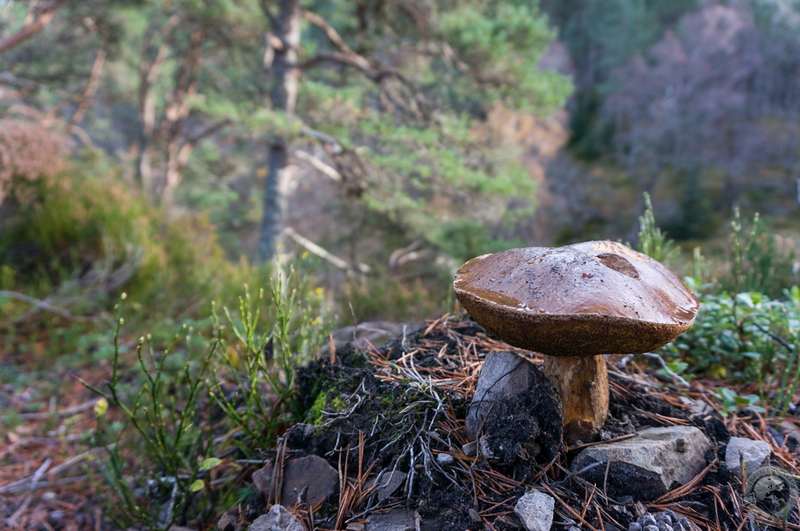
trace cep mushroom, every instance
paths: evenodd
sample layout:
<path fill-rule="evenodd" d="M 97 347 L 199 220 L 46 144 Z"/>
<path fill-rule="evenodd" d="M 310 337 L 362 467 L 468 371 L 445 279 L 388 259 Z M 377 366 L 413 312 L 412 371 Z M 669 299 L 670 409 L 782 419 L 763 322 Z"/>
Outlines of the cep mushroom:
<path fill-rule="evenodd" d="M 544 355 L 543 371 L 560 395 L 564 420 L 564 438 L 569 443 L 592 439 L 607 418 L 609 397 L 605 354 L 647 353 L 668 343 L 691 327 L 699 307 L 697 299 L 672 272 L 660 263 L 619 243 L 608 241 L 593 241 L 557 248 L 521 248 L 480 256 L 467 262 L 458 271 L 453 286 L 459 301 L 478 323 L 511 345 Z"/>

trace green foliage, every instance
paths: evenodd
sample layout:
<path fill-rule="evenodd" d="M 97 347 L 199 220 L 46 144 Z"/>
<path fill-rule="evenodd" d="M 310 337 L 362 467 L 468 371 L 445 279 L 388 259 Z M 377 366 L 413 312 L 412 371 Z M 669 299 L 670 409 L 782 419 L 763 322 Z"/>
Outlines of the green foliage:
<path fill-rule="evenodd" d="M 15 191 L 27 199 L 8 210 L 3 221 L 5 229 L 0 237 L 0 264 L 14 271 L 15 285 L 37 288 L 30 295 L 47 296 L 58 290 L 84 291 L 82 300 L 74 300 L 72 308 L 80 312 L 95 312 L 110 308 L 111 302 L 124 288 L 140 304 L 147 307 L 158 306 L 160 312 L 175 315 L 214 293 L 213 277 L 228 268 L 214 235 L 214 228 L 201 216 L 186 215 L 173 219 L 149 203 L 135 190 L 112 175 L 91 175 L 90 169 L 76 169 L 53 177 L 20 182 Z"/>
<path fill-rule="evenodd" d="M 717 227 L 716 216 L 712 199 L 713 194 L 706 184 L 708 179 L 703 176 L 697 168 L 689 170 L 682 170 L 676 177 L 682 187 L 680 198 L 679 210 L 672 221 L 665 226 L 671 236 L 678 240 L 705 239 L 709 237 Z"/>
<path fill-rule="evenodd" d="M 133 524 L 143 524 L 153 529 L 165 530 L 172 526 L 192 503 L 196 490 L 191 487 L 207 474 L 198 464 L 200 458 L 213 454 L 213 432 L 205 426 L 206 379 L 220 341 L 218 336 L 210 341 L 207 352 L 196 363 L 177 347 L 180 340 L 191 343 L 191 336 L 183 326 L 169 346 L 156 355 L 150 337 L 140 339 L 136 350 L 141 386 L 129 396 L 121 381 L 122 363 L 119 346 L 120 331 L 124 322 L 118 305 L 111 381 L 102 390 L 83 383 L 103 398 L 95 409 L 98 419 L 96 445 L 108 449 L 108 459 L 102 469 L 103 474 L 117 499 L 117 510 L 112 513 L 123 528 Z M 135 440 L 134 447 L 146 468 L 131 478 L 122 449 Z M 126 425 L 120 429 L 105 421 L 104 415 L 109 406 L 122 412 Z M 213 511 L 218 499 L 208 499 L 207 510 Z M 137 489 L 146 493 L 143 497 Z"/>
<path fill-rule="evenodd" d="M 792 268 L 797 257 L 791 246 L 780 246 L 774 232 L 770 231 L 759 214 L 755 214 L 749 227 L 742 221 L 738 208 L 731 223 L 730 247 L 726 257 L 731 266 L 729 274 L 720 276 L 719 281 L 721 289 L 735 292 L 744 291 L 757 291 L 777 298 L 792 282 Z"/>
<path fill-rule="evenodd" d="M 502 100 L 514 108 L 522 110 L 537 110 L 543 114 L 547 114 L 563 104 L 565 97 L 572 90 L 569 81 L 554 72 L 538 70 L 537 65 L 542 54 L 555 36 L 545 17 L 541 16 L 536 2 L 473 2 L 453 8 L 449 5 L 439 16 L 439 31 L 441 36 L 454 50 L 459 58 L 465 62 L 478 86 L 485 91 L 489 101 Z"/>
<path fill-rule="evenodd" d="M 295 377 L 296 368 L 310 361 L 319 348 L 328 338 L 327 334 L 332 324 L 331 317 L 321 311 L 322 289 L 312 290 L 307 279 L 297 279 L 294 270 L 284 279 L 282 271 L 278 269 L 279 278 L 270 283 L 269 305 L 271 329 L 262 332 L 260 314 L 264 306 L 265 296 L 263 289 L 254 301 L 247 290 L 239 303 L 239 312 L 236 316 L 226 308 L 225 313 L 238 342 L 228 348 L 227 354 L 223 357 L 224 365 L 217 368 L 217 375 L 227 374 L 227 380 L 234 384 L 235 392 L 226 395 L 219 386 L 212 394 L 213 400 L 225 413 L 230 421 L 245 435 L 244 443 L 237 439 L 236 443 L 243 454 L 248 456 L 257 448 L 266 448 L 273 445 L 279 430 L 287 421 L 301 421 L 305 414 L 296 396 Z"/>
<path fill-rule="evenodd" d="M 417 275 L 408 278 L 392 275 L 387 270 L 377 270 L 369 277 L 361 280 L 351 279 L 337 297 L 337 307 L 349 309 L 356 323 L 369 321 L 384 320 L 392 322 L 402 322 L 418 320 L 423 316 L 440 315 L 449 310 L 452 297 L 452 272 L 443 268 L 428 273 L 424 279 Z"/>
<path fill-rule="evenodd" d="M 219 506 L 227 508 L 234 503 L 238 465 L 234 458 L 257 458 L 259 449 L 273 447 L 285 422 L 302 420 L 303 413 L 296 398 L 295 373 L 298 366 L 308 361 L 326 339 L 331 320 L 320 307 L 323 294 L 305 281 L 298 282 L 295 273 L 276 270 L 268 295 L 262 289 L 254 299 L 246 288 L 239 302 L 239 313 L 224 309 L 230 328 L 221 325 L 215 314 L 212 328 L 206 332 L 184 325 L 164 350 L 155 350 L 153 336 L 140 337 L 136 351 L 136 364 L 133 368 L 120 345 L 123 308 L 117 305 L 111 380 L 101 389 L 86 385 L 103 397 L 95 409 L 98 419 L 95 444 L 108 450 L 101 470 L 111 489 L 110 508 L 120 527 L 145 525 L 154 530 L 168 530 L 173 524 L 184 525 L 190 522 L 212 523 Z M 122 413 L 123 425 L 110 420 L 107 410 Z M 211 413 L 217 408 L 223 417 Z"/>
<path fill-rule="evenodd" d="M 725 387 L 720 387 L 715 392 L 720 404 L 720 408 L 723 413 L 729 416 L 734 415 L 741 410 L 748 410 L 762 413 L 766 411 L 763 407 L 757 405 L 759 401 L 759 397 L 754 394 L 750 394 L 742 396 L 729 388 Z"/>
<path fill-rule="evenodd" d="M 638 235 L 638 251 L 668 266 L 673 262 L 678 251 L 672 240 L 668 240 L 663 232 L 656 226 L 652 203 L 649 194 L 645 193 L 644 198 L 646 208 L 645 211 L 639 219 L 640 229 Z"/>
<path fill-rule="evenodd" d="M 704 295 L 700 297 L 701 307 L 694 326 L 663 350 L 666 354 L 687 364 L 686 373 L 729 379 L 740 382 L 758 382 L 761 404 L 775 412 L 784 413 L 800 374 L 799 355 L 800 351 L 800 288 L 795 286 L 781 299 L 772 299 L 755 291 L 735 294 Z M 769 390 L 779 390 L 776 396 L 769 395 Z"/>

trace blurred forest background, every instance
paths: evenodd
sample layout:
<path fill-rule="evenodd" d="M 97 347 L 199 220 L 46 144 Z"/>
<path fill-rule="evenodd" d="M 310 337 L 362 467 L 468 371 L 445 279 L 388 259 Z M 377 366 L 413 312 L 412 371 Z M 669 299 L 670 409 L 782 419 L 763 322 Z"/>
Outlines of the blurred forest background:
<path fill-rule="evenodd" d="M 0 494 L 19 492 L 17 501 L 0 506 L 0 518 L 8 528 L 79 510 L 88 530 L 110 517 L 120 529 L 195 524 L 196 529 L 216 528 L 220 514 L 243 500 L 247 471 L 237 459 L 260 460 L 292 423 L 321 419 L 327 393 L 299 391 L 297 368 L 321 353 L 335 363 L 336 350 L 360 331 L 396 338 L 414 328 L 397 323 L 436 320 L 459 309 L 452 295 L 453 274 L 467 258 L 512 247 L 560 245 L 593 238 L 624 241 L 675 269 L 703 302 L 695 327 L 654 356 L 665 382 L 696 382 L 726 416 L 744 409 L 794 416 L 800 359 L 800 0 L 0 0 L 0 427 Z M 73 482 L 68 505 L 33 494 L 42 479 Z M 151 486 L 172 484 L 169 504 Z M 56 478 L 74 465 L 87 475 Z"/>
<path fill-rule="evenodd" d="M 689 254 L 698 244 L 713 263 L 737 208 L 747 220 L 758 211 L 785 251 L 796 249 L 800 214 L 800 4 L 791 0 L 503 0 L 330 0 L 0 0 L 0 291 L 0 310 L 17 341 L 34 314 L 75 322 L 102 320 L 123 291 L 131 296 L 130 310 L 141 321 L 202 318 L 212 299 L 233 305 L 244 284 L 266 287 L 270 262 L 291 263 L 307 286 L 304 295 L 334 309 L 344 324 L 373 320 L 423 320 L 453 308 L 449 285 L 456 267 L 472 256 L 514 246 L 554 245 L 589 239 L 618 239 L 635 244 L 648 193 L 660 226 Z"/>

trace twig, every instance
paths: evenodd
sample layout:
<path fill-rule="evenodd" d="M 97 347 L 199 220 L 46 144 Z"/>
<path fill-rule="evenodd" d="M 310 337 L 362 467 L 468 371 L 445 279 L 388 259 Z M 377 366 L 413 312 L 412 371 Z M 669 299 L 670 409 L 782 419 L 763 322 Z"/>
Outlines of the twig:
<path fill-rule="evenodd" d="M 315 169 L 326 176 L 330 178 L 337 183 L 341 183 L 343 179 L 342 174 L 333 167 L 311 154 L 302 150 L 297 150 L 293 153 L 297 158 L 308 163 Z"/>
<path fill-rule="evenodd" d="M 75 406 L 58 411 L 50 412 L 27 413 L 7 415 L 0 417 L 0 420 L 4 421 L 11 417 L 27 420 L 39 420 L 52 418 L 53 416 L 64 417 L 68 417 L 93 408 L 99 399 L 95 399 L 88 402 Z"/>
<path fill-rule="evenodd" d="M 570 514 L 581 522 L 592 531 L 599 531 L 587 521 L 583 518 L 568 504 L 559 497 L 548 485 L 543 483 L 541 486 L 556 500 L 567 510 Z"/>
<path fill-rule="evenodd" d="M 664 360 L 659 354 L 655 353 L 644 353 L 643 355 L 649 358 L 658 360 L 663 370 L 670 376 L 678 381 L 682 385 L 688 387 L 690 386 L 689 382 L 679 375 L 670 369 Z"/>
<path fill-rule="evenodd" d="M 765 334 L 769 336 L 774 340 L 780 344 L 790 352 L 794 352 L 794 346 L 790 344 L 785 340 L 781 337 L 769 330 L 765 328 L 757 322 L 753 321 L 753 325 L 759 330 Z"/>
<path fill-rule="evenodd" d="M 558 481 L 551 484 L 552 486 L 556 486 L 562 484 L 566 482 L 573 477 L 579 475 L 592 469 L 602 464 L 602 462 L 599 461 L 592 463 L 581 469 L 577 471 L 573 472 L 569 474 L 563 479 Z"/>
<path fill-rule="evenodd" d="M 27 488 L 34 490 L 37 486 L 42 476 L 49 467 L 52 462 L 52 458 L 48 458 L 36 471 L 33 475 L 11 483 L 0 488 L 0 493 L 16 490 L 23 490 Z"/>
<path fill-rule="evenodd" d="M 16 492 L 26 490 L 42 489 L 76 483 L 89 479 L 90 475 L 83 475 L 79 476 L 71 476 L 51 481 L 40 481 L 34 486 L 24 484 L 19 486 L 17 482 L 1 487 L 0 488 L 0 493 L 5 493 Z M 102 477 L 102 474 L 98 472 L 91 477 L 99 478 Z"/>
<path fill-rule="evenodd" d="M 344 260 L 334 255 L 317 244 L 300 235 L 290 227 L 286 227 L 283 232 L 304 248 L 322 258 L 338 268 L 349 271 L 353 268 Z M 370 268 L 367 264 L 359 263 L 355 267 L 363 273 L 369 272 Z"/>
<path fill-rule="evenodd" d="M 12 291 L 2 290 L 0 293 L 0 297 L 6 297 L 15 299 L 33 305 L 35 309 L 40 309 L 54 313 L 74 322 L 97 322 L 100 320 L 96 317 L 84 316 L 76 316 L 67 310 L 61 307 L 55 306 L 44 300 L 42 300 L 20 293 Z M 6 324 L 16 324 L 16 320 L 12 319 L 0 324 L 0 326 Z"/>
<path fill-rule="evenodd" d="M 655 501 L 655 503 L 660 504 L 671 502 L 691 492 L 703 479 L 713 467 L 717 466 L 717 461 L 713 461 L 699 473 L 690 481 L 684 485 L 664 494 Z"/>

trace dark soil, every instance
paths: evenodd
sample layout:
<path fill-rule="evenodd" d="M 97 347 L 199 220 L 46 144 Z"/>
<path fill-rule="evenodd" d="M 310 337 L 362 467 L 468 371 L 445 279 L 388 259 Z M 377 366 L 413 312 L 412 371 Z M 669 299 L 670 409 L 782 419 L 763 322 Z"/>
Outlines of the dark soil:
<path fill-rule="evenodd" d="M 579 475 L 570 475 L 570 463 L 580 448 L 565 448 L 561 441 L 561 421 L 557 399 L 546 380 L 522 395 L 497 405 L 483 427 L 484 437 L 471 446 L 464 434 L 464 421 L 483 357 L 493 349 L 503 348 L 527 357 L 532 354 L 511 348 L 492 337 L 466 316 L 439 321 L 378 348 L 360 349 L 350 346 L 336 353 L 335 362 L 320 359 L 300 372 L 300 385 L 307 407 L 317 406 L 306 423 L 292 427 L 284 438 L 291 455 L 315 454 L 324 457 L 336 469 L 345 470 L 350 483 L 361 494 L 345 506 L 333 500 L 314 511 L 314 523 L 317 529 L 358 528 L 368 516 L 398 508 L 416 511 L 424 528 L 458 531 L 483 529 L 514 530 L 522 528 L 513 510 L 515 501 L 533 486 L 556 498 L 554 529 L 625 529 L 645 513 L 671 510 L 703 529 L 742 529 L 740 483 L 718 464 L 731 433 L 719 414 L 694 414 L 662 381 L 610 367 L 611 400 L 610 415 L 599 436 L 603 441 L 623 437 L 647 426 L 697 425 L 714 444 L 707 458 L 712 465 L 695 484 L 647 503 L 611 497 Z M 405 483 L 383 501 L 367 490 L 368 481 L 383 470 L 398 470 L 408 474 Z M 734 423 L 737 427 L 758 419 L 745 417 Z"/>

